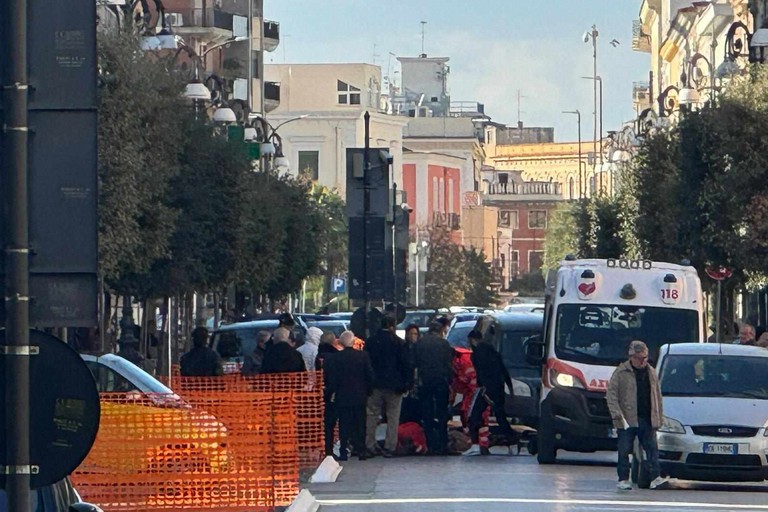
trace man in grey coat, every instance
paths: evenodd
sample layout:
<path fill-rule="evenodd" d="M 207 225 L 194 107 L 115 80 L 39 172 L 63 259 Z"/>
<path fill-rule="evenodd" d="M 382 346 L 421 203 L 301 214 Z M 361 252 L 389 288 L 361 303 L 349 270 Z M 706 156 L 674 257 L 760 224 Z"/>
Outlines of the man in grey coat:
<path fill-rule="evenodd" d="M 606 398 L 614 426 L 618 432 L 618 489 L 631 490 L 629 455 L 632 451 L 636 437 L 645 451 L 649 466 L 651 481 L 650 488 L 654 489 L 666 484 L 667 480 L 660 476 L 656 431 L 662 424 L 663 415 L 661 394 L 658 377 L 654 368 L 648 365 L 648 348 L 644 342 L 637 340 L 630 342 L 628 360 L 617 367 L 608 384 Z"/>

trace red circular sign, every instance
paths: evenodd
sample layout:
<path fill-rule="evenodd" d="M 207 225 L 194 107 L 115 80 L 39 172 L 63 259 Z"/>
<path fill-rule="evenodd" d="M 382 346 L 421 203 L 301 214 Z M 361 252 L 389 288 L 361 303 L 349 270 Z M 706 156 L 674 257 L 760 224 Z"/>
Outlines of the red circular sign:
<path fill-rule="evenodd" d="M 717 267 L 709 266 L 705 268 L 706 274 L 711 278 L 715 280 L 720 281 L 724 280 L 732 276 L 733 271 L 729 268 L 722 266 Z"/>

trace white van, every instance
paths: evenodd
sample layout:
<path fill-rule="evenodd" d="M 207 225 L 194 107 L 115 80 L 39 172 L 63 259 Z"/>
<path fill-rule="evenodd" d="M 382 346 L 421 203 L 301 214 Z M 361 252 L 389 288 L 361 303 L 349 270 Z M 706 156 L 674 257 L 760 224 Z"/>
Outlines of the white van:
<path fill-rule="evenodd" d="M 550 272 L 547 281 L 543 339 L 527 341 L 526 352 L 530 362 L 538 362 L 542 367 L 542 377 L 538 442 L 538 462 L 544 464 L 554 463 L 558 449 L 583 452 L 616 449 L 616 436 L 605 398 L 607 384 L 616 366 L 627 359 L 629 342 L 640 339 L 648 345 L 652 364 L 658 359 L 659 349 L 663 344 L 685 342 L 702 342 L 705 338 L 704 305 L 700 281 L 694 267 L 646 260 L 596 259 L 577 260 L 566 258 L 557 269 Z"/>

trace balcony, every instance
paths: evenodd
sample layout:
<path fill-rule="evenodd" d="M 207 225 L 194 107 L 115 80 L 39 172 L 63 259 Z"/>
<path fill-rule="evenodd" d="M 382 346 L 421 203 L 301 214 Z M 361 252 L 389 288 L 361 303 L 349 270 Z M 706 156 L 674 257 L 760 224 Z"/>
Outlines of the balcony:
<path fill-rule="evenodd" d="M 650 106 L 650 84 L 647 82 L 633 82 L 633 103 L 636 111 L 641 111 Z"/>
<path fill-rule="evenodd" d="M 460 230 L 460 215 L 456 213 L 433 212 L 432 217 L 432 223 L 433 227 L 443 227 L 447 228 L 451 230 Z"/>
<path fill-rule="evenodd" d="M 183 37 L 198 39 L 205 44 L 213 44 L 224 41 L 233 37 L 236 22 L 246 18 L 212 7 L 206 8 L 188 8 L 180 7 L 180 3 L 172 3 L 173 7 L 169 6 L 165 15 L 166 24 L 177 34 Z"/>
<path fill-rule="evenodd" d="M 540 196 L 562 196 L 562 184 L 558 182 L 553 182 L 531 181 L 520 183 L 511 182 L 503 183 L 493 183 L 489 185 L 488 195 L 508 195 L 529 196 L 533 195 Z"/>
<path fill-rule="evenodd" d="M 280 24 L 277 22 L 264 20 L 263 25 L 263 51 L 272 52 L 278 47 L 280 40 Z"/>
<path fill-rule="evenodd" d="M 273 82 L 265 81 L 263 89 L 264 91 L 264 105 L 265 113 L 271 112 L 279 106 L 280 102 L 280 82 Z"/>
<path fill-rule="evenodd" d="M 634 51 L 649 53 L 651 52 L 650 40 L 650 36 L 644 33 L 643 33 L 641 20 L 634 20 L 632 28 L 632 47 Z"/>

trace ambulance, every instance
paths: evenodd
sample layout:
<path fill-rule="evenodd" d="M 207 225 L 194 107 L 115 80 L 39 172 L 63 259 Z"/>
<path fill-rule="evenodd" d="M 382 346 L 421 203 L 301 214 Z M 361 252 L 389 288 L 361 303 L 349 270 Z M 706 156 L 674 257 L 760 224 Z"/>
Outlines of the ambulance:
<path fill-rule="evenodd" d="M 524 349 L 529 362 L 542 365 L 542 381 L 539 410 L 539 427 L 537 436 L 538 460 L 539 464 L 552 464 L 556 459 L 558 449 L 585 452 L 616 449 L 616 435 L 605 399 L 607 385 L 615 367 L 628 358 L 628 347 L 632 340 L 643 340 L 648 346 L 651 365 L 658 359 L 659 349 L 664 344 L 684 342 L 701 342 L 705 340 L 705 310 L 700 280 L 695 269 L 690 266 L 644 260 L 610 259 L 578 259 L 567 257 L 555 270 L 549 272 L 546 284 L 544 329 L 543 338 L 528 340 Z"/>

